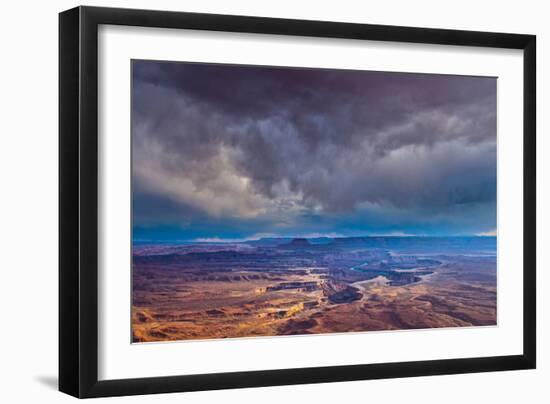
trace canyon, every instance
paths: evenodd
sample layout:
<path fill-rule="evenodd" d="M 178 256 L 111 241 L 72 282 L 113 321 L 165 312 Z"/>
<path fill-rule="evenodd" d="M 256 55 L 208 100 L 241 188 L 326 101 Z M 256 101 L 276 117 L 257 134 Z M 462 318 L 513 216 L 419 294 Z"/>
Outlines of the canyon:
<path fill-rule="evenodd" d="M 496 325 L 496 237 L 351 237 L 347 238 L 287 239 L 277 238 L 225 243 L 140 243 L 133 246 L 132 291 L 132 342 L 141 342 L 350 332 Z"/>

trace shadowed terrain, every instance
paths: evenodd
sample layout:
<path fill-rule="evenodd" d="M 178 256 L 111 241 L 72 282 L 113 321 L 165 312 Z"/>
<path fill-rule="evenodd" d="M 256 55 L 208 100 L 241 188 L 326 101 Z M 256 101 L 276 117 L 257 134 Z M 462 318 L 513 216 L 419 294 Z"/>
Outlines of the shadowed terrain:
<path fill-rule="evenodd" d="M 267 239 L 238 243 L 196 243 L 135 245 L 133 257 L 133 304 L 132 321 L 134 342 L 262 336 L 341 332 L 496 325 L 496 241 L 495 237 L 356 237 L 331 239 Z"/>

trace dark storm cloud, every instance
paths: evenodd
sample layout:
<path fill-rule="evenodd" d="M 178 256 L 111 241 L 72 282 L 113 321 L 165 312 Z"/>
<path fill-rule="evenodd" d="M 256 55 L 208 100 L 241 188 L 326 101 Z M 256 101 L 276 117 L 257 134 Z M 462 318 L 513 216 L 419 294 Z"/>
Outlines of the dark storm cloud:
<path fill-rule="evenodd" d="M 296 224 L 308 213 L 348 216 L 363 213 L 368 206 L 424 213 L 417 218 L 426 221 L 428 216 L 453 218 L 459 213 L 465 216 L 481 206 L 492 207 L 483 230 L 495 225 L 496 195 L 496 78 L 332 70 L 278 68 L 136 61 L 133 65 L 133 118 L 134 182 L 146 192 L 181 206 L 182 214 L 191 208 L 211 217 L 263 218 L 281 226 Z"/>

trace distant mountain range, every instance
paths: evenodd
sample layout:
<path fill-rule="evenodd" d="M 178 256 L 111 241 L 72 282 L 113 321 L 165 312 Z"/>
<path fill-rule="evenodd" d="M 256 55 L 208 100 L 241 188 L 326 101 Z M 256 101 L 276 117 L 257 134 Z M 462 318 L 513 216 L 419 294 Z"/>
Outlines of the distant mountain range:
<path fill-rule="evenodd" d="M 202 241 L 198 242 L 188 241 L 134 241 L 134 245 L 145 246 L 149 245 L 154 246 L 184 246 L 203 245 L 236 246 L 242 246 L 291 249 L 357 248 L 368 249 L 378 249 L 404 251 L 442 252 L 449 251 L 458 252 L 485 251 L 489 253 L 496 253 L 497 241 L 496 236 L 444 236 L 440 237 L 432 236 L 366 236 L 362 237 L 338 237 L 334 238 L 324 237 L 307 238 L 303 237 L 276 237 L 262 238 L 255 240 L 233 241 L 214 241 L 210 242 Z"/>
<path fill-rule="evenodd" d="M 460 252 L 483 251 L 492 252 L 496 251 L 496 237 L 492 236 L 439 237 L 420 236 L 422 237 L 406 236 L 370 236 L 368 237 L 351 237 L 327 238 L 275 238 L 263 239 L 247 242 L 247 244 L 259 246 L 269 246 L 287 249 L 330 248 L 358 248 L 381 249 L 405 251 L 412 251 L 421 250 L 425 252 L 440 252 L 449 251 Z"/>

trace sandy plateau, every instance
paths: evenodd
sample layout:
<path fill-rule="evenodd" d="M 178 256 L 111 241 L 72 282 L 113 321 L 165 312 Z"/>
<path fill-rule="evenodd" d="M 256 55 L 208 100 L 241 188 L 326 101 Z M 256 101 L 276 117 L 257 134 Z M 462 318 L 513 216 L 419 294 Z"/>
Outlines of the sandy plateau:
<path fill-rule="evenodd" d="M 483 238 L 447 238 L 427 241 L 416 238 L 352 238 L 328 240 L 260 240 L 255 242 L 228 244 L 183 244 L 135 246 L 133 261 L 133 307 L 132 316 L 133 342 L 139 342 L 281 335 L 496 325 L 496 260 L 493 237 Z"/>

